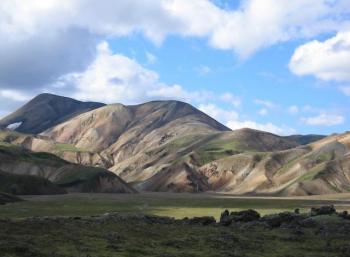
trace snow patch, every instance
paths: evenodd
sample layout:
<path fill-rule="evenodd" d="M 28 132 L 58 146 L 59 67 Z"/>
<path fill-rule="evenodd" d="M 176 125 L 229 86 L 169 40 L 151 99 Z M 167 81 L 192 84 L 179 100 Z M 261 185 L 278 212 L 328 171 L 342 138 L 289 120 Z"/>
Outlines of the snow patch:
<path fill-rule="evenodd" d="M 15 130 L 22 125 L 22 122 L 16 122 L 18 123 L 13 123 L 7 126 L 7 128 L 11 130 Z"/>

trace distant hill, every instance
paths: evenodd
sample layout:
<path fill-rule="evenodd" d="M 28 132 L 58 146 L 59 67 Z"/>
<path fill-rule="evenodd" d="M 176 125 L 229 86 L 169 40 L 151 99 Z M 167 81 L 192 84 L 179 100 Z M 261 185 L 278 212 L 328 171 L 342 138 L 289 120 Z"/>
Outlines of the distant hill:
<path fill-rule="evenodd" d="M 321 135 L 315 135 L 309 134 L 311 135 L 296 135 L 286 136 L 285 138 L 289 140 L 297 143 L 301 145 L 306 145 L 322 139 L 326 137 L 327 136 Z"/>
<path fill-rule="evenodd" d="M 57 124 L 84 112 L 104 106 L 102 103 L 88 102 L 82 102 L 69 98 L 45 93 L 39 95 L 13 113 L 0 120 L 0 128 L 6 128 L 8 127 L 17 131 L 25 133 L 34 134 L 40 133 L 49 128 Z"/>

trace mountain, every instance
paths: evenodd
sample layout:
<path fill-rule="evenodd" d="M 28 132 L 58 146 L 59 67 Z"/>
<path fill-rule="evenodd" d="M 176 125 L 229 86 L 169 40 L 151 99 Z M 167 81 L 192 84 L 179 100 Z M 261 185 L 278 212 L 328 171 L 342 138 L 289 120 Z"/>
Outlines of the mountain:
<path fill-rule="evenodd" d="M 108 105 L 73 116 L 51 127 L 39 134 L 29 135 L 6 129 L 0 131 L 0 141 L 36 152 L 46 152 L 54 154 L 70 163 L 67 174 L 73 174 L 77 167 L 84 170 L 77 173 L 79 178 L 90 172 L 91 166 L 110 170 L 109 175 L 115 174 L 139 191 L 190 192 L 214 191 L 242 195 L 301 195 L 346 192 L 350 189 L 349 153 L 350 145 L 350 133 L 338 134 L 326 137 L 317 135 L 298 135 L 283 137 L 266 132 L 249 129 L 231 130 L 189 104 L 177 101 L 155 101 L 142 104 L 129 106 L 120 104 Z M 70 180 L 48 178 L 57 185 L 63 185 L 68 191 L 83 190 Z"/>
<path fill-rule="evenodd" d="M 34 134 L 40 133 L 49 128 L 81 113 L 104 106 L 102 103 L 88 102 L 82 102 L 69 98 L 45 93 L 39 95 L 13 113 L 0 120 L 0 128 L 10 128 L 23 133 Z"/>
<path fill-rule="evenodd" d="M 73 144 L 77 147 L 91 151 L 102 151 L 109 147 L 114 149 L 123 148 L 127 148 L 133 152 L 143 150 L 155 145 L 159 145 L 184 135 L 193 133 L 200 134 L 221 131 L 229 131 L 229 129 L 202 112 L 190 105 L 182 102 L 174 101 L 156 101 L 139 105 L 131 106 L 127 106 L 120 104 L 116 104 L 110 105 L 82 114 L 49 129 L 42 134 L 58 142 L 69 143 Z"/>
<path fill-rule="evenodd" d="M 114 172 L 126 181 L 133 184 L 138 190 L 147 191 L 168 191 L 181 192 L 185 191 L 192 192 L 208 190 L 203 176 L 197 172 L 193 166 L 197 167 L 218 158 L 235 154 L 246 151 L 267 151 L 288 149 L 297 146 L 297 144 L 278 136 L 264 132 L 246 129 L 232 132 L 226 127 L 190 105 L 182 102 L 174 101 L 156 101 L 140 105 L 128 106 L 117 104 L 110 105 L 82 114 L 49 129 L 40 135 L 56 142 L 73 145 L 79 152 L 81 163 L 88 165 L 101 166 Z M 68 157 L 68 153 L 62 155 Z"/>
<path fill-rule="evenodd" d="M 131 193 L 135 191 L 116 175 L 104 169 L 73 164 L 63 160 L 56 156 L 48 153 L 37 153 L 29 151 L 17 146 L 2 143 L 0 146 L 0 176 L 1 181 L 0 186 L 0 191 L 11 191 L 11 193 L 32 194 L 38 194 L 42 193 L 47 194 L 70 192 L 110 192 Z M 65 189 L 60 191 L 58 187 Z"/>

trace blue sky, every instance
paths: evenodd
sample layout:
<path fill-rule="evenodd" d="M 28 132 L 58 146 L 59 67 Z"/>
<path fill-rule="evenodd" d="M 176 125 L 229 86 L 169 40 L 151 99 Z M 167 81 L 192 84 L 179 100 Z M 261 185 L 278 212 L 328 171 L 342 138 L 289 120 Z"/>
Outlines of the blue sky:
<path fill-rule="evenodd" d="M 135 104 L 153 100 L 175 99 L 189 102 L 233 129 L 249 127 L 279 134 L 328 134 L 349 130 L 350 68 L 350 2 L 345 0 L 300 0 L 291 2 L 286 0 L 246 0 L 242 1 L 176 0 L 119 1 L 103 0 L 98 5 L 92 1 L 73 0 L 64 4 L 58 0 L 38 1 L 3 0 L 0 5 L 1 38 L 6 38 L 0 45 L 0 55 L 4 57 L 0 65 L 0 116 L 4 116 L 38 93 L 49 92 L 85 100 L 113 103 Z"/>
<path fill-rule="evenodd" d="M 165 40 L 161 46 L 157 46 L 140 35 L 136 34 L 121 39 L 109 40 L 110 46 L 114 53 L 120 53 L 133 59 L 144 66 L 158 73 L 162 82 L 169 84 L 179 84 L 188 90 L 196 91 L 201 90 L 214 91 L 218 94 L 231 93 L 241 100 L 240 106 L 233 106 L 222 101 L 215 101 L 215 105 L 226 110 L 238 112 L 242 116 L 261 124 L 272 123 L 298 133 L 309 133 L 328 134 L 346 131 L 349 127 L 348 115 L 350 107 L 349 102 L 350 98 L 338 89 L 341 83 L 322 81 L 312 76 L 298 76 L 292 73 L 288 66 L 291 57 L 298 46 L 308 42 L 308 40 L 295 40 L 274 45 L 260 51 L 247 59 L 242 60 L 231 51 L 226 51 L 210 47 L 205 39 L 171 37 Z M 324 112 L 344 116 L 344 123 L 333 125 L 311 125 L 303 123 L 303 118 L 312 117 Z M 155 62 L 150 62 L 147 57 L 148 53 L 155 57 Z M 273 106 L 269 107 L 258 101 L 270 102 Z M 290 110 L 295 106 L 299 109 L 298 113 L 294 113 Z M 323 40 L 325 36 L 321 35 L 314 39 Z M 260 110 L 266 109 L 266 114 Z M 335 36 L 331 33 L 328 37 Z"/>

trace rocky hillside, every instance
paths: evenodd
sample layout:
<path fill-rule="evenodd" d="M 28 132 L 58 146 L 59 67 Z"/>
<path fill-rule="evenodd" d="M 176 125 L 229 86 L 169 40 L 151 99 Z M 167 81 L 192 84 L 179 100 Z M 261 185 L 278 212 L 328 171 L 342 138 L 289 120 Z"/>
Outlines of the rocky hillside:
<path fill-rule="evenodd" d="M 331 136 L 302 147 L 281 151 L 253 153 L 244 153 L 216 160 L 200 167 L 200 172 L 207 177 L 211 190 L 239 194 L 270 195 L 301 195 L 324 194 L 348 192 L 350 188 L 350 133 Z"/>
<path fill-rule="evenodd" d="M 104 106 L 102 103 L 86 102 L 81 102 L 70 98 L 44 93 L 46 94 L 40 94 L 15 112 L 0 120 L 0 128 L 9 128 L 20 132 L 32 134 L 39 133 L 53 126 L 71 118 L 81 113 Z"/>

